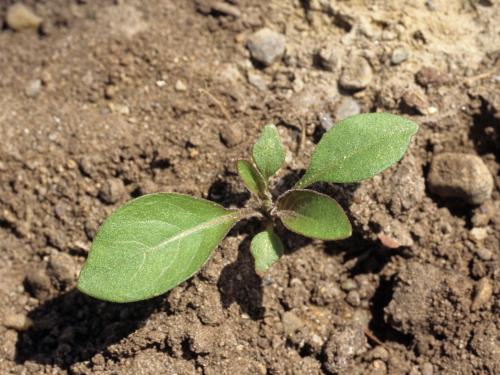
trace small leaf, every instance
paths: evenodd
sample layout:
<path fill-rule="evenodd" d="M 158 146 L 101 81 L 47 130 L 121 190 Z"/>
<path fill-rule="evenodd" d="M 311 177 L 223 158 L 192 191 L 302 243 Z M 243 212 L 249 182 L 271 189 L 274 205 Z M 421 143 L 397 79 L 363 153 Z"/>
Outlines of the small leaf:
<path fill-rule="evenodd" d="M 412 136 L 418 131 L 418 125 L 411 121 L 395 115 L 384 113 L 372 113 L 353 116 L 341 121 L 324 135 L 313 153 L 309 167 L 303 177 L 294 187 L 302 188 L 319 181 L 341 183 L 355 182 L 371 177 L 387 168 L 402 158 L 407 149 Z"/>
<path fill-rule="evenodd" d="M 285 158 L 285 151 L 281 142 L 278 131 L 275 125 L 270 124 L 264 127 L 261 135 L 256 142 L 253 148 L 252 154 L 256 165 L 266 180 L 280 169 L 284 162 Z"/>
<path fill-rule="evenodd" d="M 255 261 L 255 268 L 257 273 L 262 273 L 268 270 L 284 253 L 284 247 L 282 242 L 278 236 L 274 233 L 272 229 L 267 230 L 259 233 L 251 240 L 251 253 Z"/>
<path fill-rule="evenodd" d="M 311 190 L 290 190 L 280 197 L 276 205 L 276 212 L 284 224 L 289 230 L 307 237 L 325 240 L 335 240 L 347 238 L 352 234 L 352 230 L 351 225 L 341 206 L 335 200 L 328 196 Z"/>
<path fill-rule="evenodd" d="M 256 167 L 250 162 L 246 160 L 238 160 L 237 167 L 238 173 L 247 188 L 253 193 L 258 196 L 264 196 L 267 189 L 265 180 L 262 175 Z"/>
<path fill-rule="evenodd" d="M 79 276 L 78 287 L 82 292 L 99 299 L 115 302 L 129 302 L 146 299 L 162 294 L 176 286 L 200 270 L 215 248 L 239 218 L 239 212 L 228 210 L 219 205 L 209 201 L 175 193 L 161 193 L 142 196 L 133 200 L 121 207 L 106 220 L 99 230 L 94 240 L 87 260 Z"/>

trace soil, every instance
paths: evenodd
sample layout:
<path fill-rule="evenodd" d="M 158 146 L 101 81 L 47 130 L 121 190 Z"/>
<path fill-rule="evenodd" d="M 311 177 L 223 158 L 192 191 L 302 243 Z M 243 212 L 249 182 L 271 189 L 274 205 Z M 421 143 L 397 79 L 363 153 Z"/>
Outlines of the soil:
<path fill-rule="evenodd" d="M 500 374 L 500 176 L 499 171 L 500 85 L 500 3 L 495 0 L 416 1 L 240 0 L 225 1 L 53 0 L 24 1 L 43 21 L 37 30 L 11 31 L 4 20 L 12 0 L 0 2 L 0 302 L 0 374 L 14 374 Z M 229 207 L 242 207 L 250 197 L 235 174 L 235 160 L 247 156 L 260 129 L 268 122 L 276 123 L 287 147 L 287 166 L 276 179 L 277 193 L 291 186 L 306 166 L 312 150 L 323 132 L 321 123 L 340 118 L 341 101 L 354 98 L 362 112 L 383 111 L 403 114 L 421 125 L 404 160 L 373 179 L 347 186 L 315 185 L 316 189 L 331 195 L 348 208 L 355 227 L 353 238 L 337 242 L 310 241 L 285 231 L 286 255 L 264 276 L 256 275 L 248 247 L 260 224 L 252 219 L 235 227 L 200 273 L 167 294 L 150 301 L 122 305 L 96 301 L 75 290 L 76 279 L 98 226 L 110 212 L 132 197 L 156 191 L 174 191 L 211 199 Z M 426 180 L 432 157 L 445 151 L 479 155 L 496 181 L 491 197 L 479 207 L 429 193 Z M 265 26 L 286 36 L 286 53 L 268 68 L 253 63 L 245 44 L 248 36 Z M 372 71 L 355 93 L 338 85 L 343 69 L 366 59 L 360 73 Z M 320 60 L 329 55 L 321 49 L 332 50 L 335 64 Z"/>

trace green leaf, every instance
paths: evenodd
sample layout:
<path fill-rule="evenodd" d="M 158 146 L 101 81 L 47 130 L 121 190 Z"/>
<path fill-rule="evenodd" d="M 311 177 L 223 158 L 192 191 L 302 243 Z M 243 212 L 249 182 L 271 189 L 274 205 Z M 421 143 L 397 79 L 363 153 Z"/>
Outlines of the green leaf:
<path fill-rule="evenodd" d="M 335 200 L 328 196 L 311 190 L 290 190 L 280 197 L 276 205 L 276 213 L 286 227 L 292 231 L 307 237 L 324 240 L 334 240 L 343 239 L 351 236 L 352 232 L 351 225 L 341 206 Z"/>
<path fill-rule="evenodd" d="M 255 262 L 255 268 L 258 273 L 262 273 L 268 270 L 284 253 L 284 247 L 282 242 L 278 236 L 274 233 L 272 229 L 267 230 L 259 233 L 252 239 L 250 250 Z"/>
<path fill-rule="evenodd" d="M 218 244 L 241 216 L 238 211 L 227 210 L 221 206 L 209 201 L 175 193 L 161 193 L 142 196 L 122 206 L 107 219 L 99 230 L 94 240 L 87 260 L 79 276 L 78 287 L 82 292 L 99 299 L 115 302 L 129 302 L 146 299 L 162 294 L 176 286 L 200 270 Z"/>
<path fill-rule="evenodd" d="M 257 167 L 266 180 L 280 169 L 284 162 L 285 158 L 285 151 L 281 142 L 278 131 L 275 125 L 270 124 L 264 127 L 261 135 L 256 142 L 253 148 L 252 155 Z"/>
<path fill-rule="evenodd" d="M 384 113 L 372 113 L 353 116 L 341 121 L 326 133 L 318 144 L 311 160 L 309 167 L 303 177 L 294 187 L 302 188 L 319 181 L 339 183 L 346 183 L 359 181 L 371 177 L 387 168 L 402 158 L 408 147 L 412 136 L 418 131 L 418 125 L 411 121 L 395 115 Z"/>
<path fill-rule="evenodd" d="M 253 193 L 258 196 L 264 196 L 267 189 L 265 180 L 262 175 L 256 167 L 250 162 L 246 160 L 238 160 L 237 167 L 238 173 L 247 188 Z"/>

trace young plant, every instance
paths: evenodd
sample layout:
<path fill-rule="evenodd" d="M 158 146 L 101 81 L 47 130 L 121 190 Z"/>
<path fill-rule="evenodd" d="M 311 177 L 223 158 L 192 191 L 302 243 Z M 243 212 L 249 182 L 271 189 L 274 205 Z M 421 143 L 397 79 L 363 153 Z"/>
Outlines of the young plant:
<path fill-rule="evenodd" d="M 354 115 L 339 122 L 323 136 L 312 156 L 309 167 L 294 187 L 274 200 L 270 187 L 270 179 L 284 165 L 285 153 L 275 125 L 267 125 L 253 147 L 252 160 L 237 161 L 237 170 L 245 185 L 259 203 L 259 208 L 228 209 L 207 200 L 176 193 L 160 193 L 147 195 L 131 200 L 109 216 L 97 233 L 87 260 L 79 276 L 78 287 L 82 292 L 99 299 L 116 302 L 128 302 L 148 299 L 166 292 L 192 276 L 202 268 L 218 244 L 237 221 L 253 216 L 258 216 L 264 219 L 264 229 L 251 240 L 251 249 L 257 273 L 264 272 L 283 255 L 284 246 L 272 228 L 278 218 L 288 230 L 309 237 L 324 240 L 337 240 L 349 237 L 352 231 L 350 222 L 339 204 L 329 196 L 305 188 L 317 182 L 350 183 L 369 178 L 401 159 L 418 127 L 415 123 L 394 115 L 383 113 Z"/>

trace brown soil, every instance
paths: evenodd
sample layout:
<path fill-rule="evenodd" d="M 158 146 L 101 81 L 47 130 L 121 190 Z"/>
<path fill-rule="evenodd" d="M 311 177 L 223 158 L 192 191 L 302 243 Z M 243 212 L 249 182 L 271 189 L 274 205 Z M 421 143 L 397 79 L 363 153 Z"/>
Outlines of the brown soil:
<path fill-rule="evenodd" d="M 26 1 L 44 21 L 38 31 L 13 32 L 0 21 L 0 312 L 0 374 L 334 374 L 500 374 L 500 188 L 498 142 L 500 114 L 498 37 L 500 29 L 499 1 L 406 1 L 244 0 L 230 1 L 242 14 L 238 18 L 210 10 L 207 0 Z M 347 67 L 355 53 L 362 53 L 375 72 L 369 86 L 354 95 L 363 112 L 382 110 L 408 115 L 421 126 L 404 161 L 375 178 L 353 186 L 315 186 L 349 207 L 356 228 L 352 238 L 341 242 L 310 241 L 285 232 L 287 253 L 264 277 L 255 274 L 248 248 L 250 238 L 259 228 L 253 219 L 235 228 L 199 274 L 165 295 L 150 301 L 124 305 L 96 301 L 75 290 L 76 278 L 98 226 L 109 213 L 129 198 L 154 191 L 174 191 L 208 198 L 229 206 L 242 206 L 249 196 L 235 174 L 234 161 L 247 155 L 262 125 L 276 122 L 287 147 L 287 168 L 280 174 L 278 191 L 290 186 L 300 173 L 321 133 L 319 114 L 335 114 L 340 99 L 348 94 L 338 88 L 340 69 L 326 71 L 318 65 L 317 51 L 330 44 Z M 480 155 L 496 180 L 493 196 L 478 208 L 428 193 L 425 180 L 432 156 L 445 150 Z M 248 35 L 265 25 L 286 35 L 286 56 L 267 69 L 253 66 L 244 43 Z M 390 64 L 392 49 L 403 46 L 410 56 L 399 65 Z M 1 21 L 13 0 L 0 2 Z M 32 91 L 40 79 L 40 93 Z"/>

